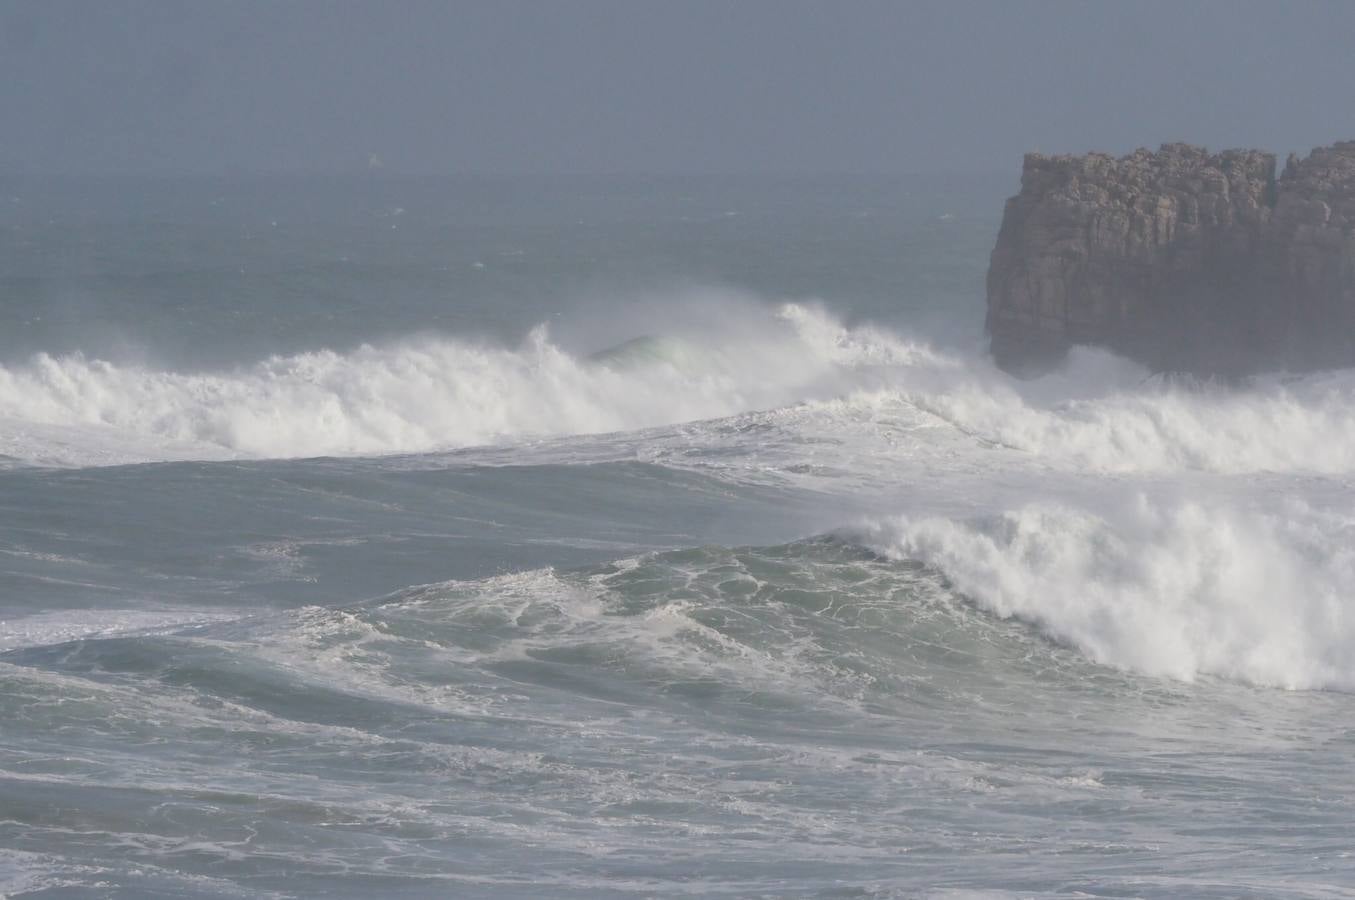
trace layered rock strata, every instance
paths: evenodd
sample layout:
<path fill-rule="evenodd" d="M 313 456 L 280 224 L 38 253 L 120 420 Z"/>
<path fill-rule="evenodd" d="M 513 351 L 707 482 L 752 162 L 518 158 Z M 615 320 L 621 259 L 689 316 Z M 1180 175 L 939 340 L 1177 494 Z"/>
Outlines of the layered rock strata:
<path fill-rule="evenodd" d="M 996 363 L 1019 375 L 1037 374 L 1056 365 L 1072 344 L 1102 345 L 1161 371 L 1232 376 L 1273 369 L 1301 370 L 1355 364 L 1355 145 L 1355 140 L 1315 150 L 1305 159 L 1291 157 L 1278 180 L 1274 155 L 1250 149 L 1214 153 L 1184 144 L 1166 144 L 1157 152 L 1141 150 L 1119 159 L 1105 154 L 1046 156 L 1031 153 L 1025 159 L 1020 192 L 1008 201 L 987 277 L 987 326 Z"/>

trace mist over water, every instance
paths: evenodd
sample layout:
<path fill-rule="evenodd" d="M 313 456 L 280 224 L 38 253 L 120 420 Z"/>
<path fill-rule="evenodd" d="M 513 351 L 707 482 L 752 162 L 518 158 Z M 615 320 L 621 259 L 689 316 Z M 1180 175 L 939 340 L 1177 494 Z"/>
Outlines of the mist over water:
<path fill-rule="evenodd" d="M 0 886 L 7 896 L 753 896 L 1341 896 L 1355 880 L 1349 845 L 1355 678 L 1355 372 L 1275 375 L 1232 386 L 1166 383 L 1106 352 L 1080 347 L 1061 371 L 1024 383 L 995 370 L 982 351 L 982 280 L 1003 185 L 939 180 L 370 180 L 347 182 L 7 183 L 0 360 Z"/>

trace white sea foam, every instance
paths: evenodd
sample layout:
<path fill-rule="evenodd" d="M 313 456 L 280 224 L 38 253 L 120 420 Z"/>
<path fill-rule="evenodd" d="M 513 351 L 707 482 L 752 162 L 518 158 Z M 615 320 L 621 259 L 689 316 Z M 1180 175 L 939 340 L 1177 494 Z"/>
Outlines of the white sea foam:
<path fill-rule="evenodd" d="M 1143 369 L 1102 351 L 1076 350 L 1064 371 L 1032 382 L 1014 382 L 981 358 L 959 358 L 876 326 L 847 326 L 815 306 L 790 303 L 749 312 L 746 302 L 728 321 L 706 321 L 705 328 L 631 340 L 597 354 L 570 353 L 540 326 L 515 347 L 443 337 L 421 337 L 339 353 L 326 350 L 273 358 L 225 372 L 183 372 L 117 364 L 82 355 L 36 355 L 24 364 L 0 368 L 0 456 L 35 464 L 101 465 L 136 461 L 414 453 L 557 436 L 622 432 L 794 407 L 811 435 L 817 414 L 835 431 L 853 414 L 867 420 L 891 405 L 918 423 L 942 424 L 971 444 L 970 464 L 995 447 L 1021 452 L 1045 466 L 1087 472 L 1300 472 L 1334 474 L 1355 471 L 1355 372 L 1342 371 L 1295 378 L 1269 377 L 1243 387 L 1182 388 L 1153 382 Z"/>
<path fill-rule="evenodd" d="M 26 647 L 42 646 L 99 637 L 153 634 L 237 618 L 238 614 L 206 610 L 107 609 L 103 610 L 84 609 L 41 612 L 0 620 L 0 652 Z"/>
<path fill-rule="evenodd" d="M 1347 370 L 1300 377 L 1267 376 L 1242 387 L 1179 387 L 1153 382 L 1143 370 L 1100 350 L 1078 349 L 1064 371 L 1027 385 L 987 376 L 955 381 L 939 390 L 909 395 L 917 404 L 971 432 L 998 443 L 1082 468 L 1112 472 L 1159 472 L 1193 470 L 1232 473 L 1265 471 L 1346 472 L 1355 470 L 1355 371 Z"/>
<path fill-rule="evenodd" d="M 1066 506 L 1033 504 L 999 516 L 967 521 L 938 518 L 899 518 L 876 523 L 868 529 L 867 541 L 890 556 L 923 561 L 943 571 L 958 590 L 994 614 L 1024 618 L 1097 661 L 1126 669 L 1184 679 L 1211 674 L 1287 688 L 1355 688 L 1355 518 L 1348 513 L 1319 510 L 1293 499 L 1266 511 L 1191 502 L 1152 502 L 1140 496 L 1124 508 L 1101 514 Z"/>
<path fill-rule="evenodd" d="M 566 352 L 539 326 L 516 348 L 448 338 L 423 337 L 341 353 L 328 350 L 277 357 L 228 372 L 180 372 L 117 364 L 83 355 L 35 355 L 25 364 L 0 369 L 0 453 L 33 463 L 99 465 L 141 459 L 403 454 L 539 436 L 609 432 L 717 417 L 837 394 L 855 383 L 844 373 L 853 366 L 929 355 L 925 348 L 904 341 L 872 342 L 869 332 L 851 332 L 812 308 L 790 305 L 762 319 L 757 332 L 706 341 L 667 339 L 622 348 L 597 358 Z"/>

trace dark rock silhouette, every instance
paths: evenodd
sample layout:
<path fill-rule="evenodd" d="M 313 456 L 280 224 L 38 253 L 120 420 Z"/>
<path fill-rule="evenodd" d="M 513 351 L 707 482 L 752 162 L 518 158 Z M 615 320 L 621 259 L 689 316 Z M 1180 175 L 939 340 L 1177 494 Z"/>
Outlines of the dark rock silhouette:
<path fill-rule="evenodd" d="M 1213 153 L 1185 144 L 1166 144 L 1156 153 L 1141 149 L 1121 159 L 1096 153 L 1080 156 L 1026 155 L 1020 192 L 1008 201 L 987 277 L 987 327 L 995 360 L 1005 370 L 1029 376 L 1056 366 L 1071 344 L 1099 344 L 1142 362 L 1155 371 L 1233 377 L 1271 369 L 1303 370 L 1355 364 L 1355 145 L 1355 140 L 1315 150 L 1304 160 L 1291 156 L 1278 181 L 1274 155 L 1250 149 Z"/>

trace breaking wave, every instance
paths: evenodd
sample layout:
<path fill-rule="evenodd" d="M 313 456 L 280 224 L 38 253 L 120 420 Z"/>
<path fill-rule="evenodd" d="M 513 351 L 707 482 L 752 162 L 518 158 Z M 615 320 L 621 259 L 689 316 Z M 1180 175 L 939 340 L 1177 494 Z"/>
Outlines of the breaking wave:
<path fill-rule="evenodd" d="M 1188 502 L 1153 502 L 1141 496 L 1122 509 L 1102 514 L 1062 505 L 1034 504 L 996 516 L 964 521 L 933 517 L 889 519 L 871 524 L 864 541 L 890 557 L 921 561 L 943 572 L 957 590 L 991 613 L 1028 621 L 1097 662 L 1139 672 L 1188 680 L 1207 674 L 1284 688 L 1355 690 L 1355 517 L 1290 501 L 1264 511 Z"/>
<path fill-rule="evenodd" d="M 1343 370 L 1299 377 L 1261 376 L 1244 386 L 1176 386 L 1152 381 L 1144 370 L 1102 351 L 1080 348 L 1065 371 L 1024 387 L 995 380 L 969 380 L 931 395 L 913 397 L 918 404 L 994 442 L 1087 469 L 1110 472 L 1164 472 L 1188 470 L 1228 473 L 1301 471 L 1334 474 L 1355 470 L 1355 371 Z"/>
<path fill-rule="evenodd" d="M 13 457 L 61 462 L 63 454 L 53 443 L 113 443 L 115 458 L 137 456 L 125 443 L 139 440 L 148 458 L 293 457 L 411 453 L 492 443 L 526 437 L 611 432 L 716 417 L 838 394 L 854 385 L 846 373 L 855 366 L 906 361 L 930 354 L 924 347 L 885 338 L 872 341 L 873 329 L 849 331 L 821 312 L 791 304 L 762 320 L 758 333 L 707 341 L 665 337 L 633 341 L 592 356 L 567 352 L 540 325 L 517 347 L 429 336 L 342 353 L 326 350 L 270 358 L 251 366 L 221 373 L 190 373 L 116 364 L 82 355 L 36 355 L 25 365 L 0 369 L 0 452 Z M 76 447 L 66 454 L 76 464 L 98 463 L 104 454 Z"/>
<path fill-rule="evenodd" d="M 422 337 L 343 352 L 324 350 L 273 358 L 225 372 L 184 372 L 118 364 L 83 355 L 36 355 L 23 364 L 0 368 L 0 457 L 38 464 L 93 465 L 163 459 L 272 458 L 417 453 L 556 436 L 623 432 L 794 406 L 840 419 L 854 415 L 866 422 L 890 405 L 918 423 L 943 424 L 969 441 L 975 454 L 1002 448 L 1057 468 L 1110 473 L 1219 472 L 1306 472 L 1336 474 L 1355 470 L 1355 372 L 1341 371 L 1294 378 L 1270 376 L 1240 387 L 1186 387 L 1154 383 L 1143 369 L 1100 350 L 1078 349 L 1064 370 L 1032 382 L 1014 382 L 981 357 L 965 358 L 874 326 L 847 326 L 815 306 L 786 304 L 686 333 L 641 336 L 591 354 L 569 351 L 540 325 L 516 347 L 445 337 Z"/>

